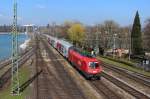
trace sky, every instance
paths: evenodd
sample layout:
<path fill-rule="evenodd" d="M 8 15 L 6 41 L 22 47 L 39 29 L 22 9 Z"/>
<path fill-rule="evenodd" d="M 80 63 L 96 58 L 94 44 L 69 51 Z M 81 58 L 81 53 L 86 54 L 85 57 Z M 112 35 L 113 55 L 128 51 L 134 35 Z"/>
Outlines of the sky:
<path fill-rule="evenodd" d="M 102 23 L 106 20 L 113 20 L 122 26 L 132 25 L 136 11 L 137 11 L 138 9 L 141 20 L 142 25 L 144 25 L 145 20 L 150 17 L 150 0 L 17 0 L 18 4 L 18 24 L 23 25 L 27 24 L 46 25 L 46 24 L 56 22 L 56 24 L 61 24 L 66 21 L 79 21 L 83 23 L 88 25 L 92 25 L 100 23 Z M 13 0 L 0 0 L 0 25 L 3 24 L 12 24 L 13 8 Z"/>

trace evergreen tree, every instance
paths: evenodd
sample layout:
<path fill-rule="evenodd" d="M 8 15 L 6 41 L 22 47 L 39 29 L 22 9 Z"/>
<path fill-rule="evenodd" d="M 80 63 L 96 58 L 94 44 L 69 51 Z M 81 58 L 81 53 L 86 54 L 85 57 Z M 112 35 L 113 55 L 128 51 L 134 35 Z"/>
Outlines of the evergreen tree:
<path fill-rule="evenodd" d="M 141 27 L 139 15 L 138 11 L 137 10 L 136 14 L 133 25 L 131 35 L 131 51 L 133 55 L 142 55 L 143 54 L 142 39 Z"/>

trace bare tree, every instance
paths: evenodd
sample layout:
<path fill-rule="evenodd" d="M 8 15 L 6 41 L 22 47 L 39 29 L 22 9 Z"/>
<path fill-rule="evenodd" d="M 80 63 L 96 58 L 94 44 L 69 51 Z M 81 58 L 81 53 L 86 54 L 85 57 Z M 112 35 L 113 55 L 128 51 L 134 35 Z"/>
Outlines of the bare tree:
<path fill-rule="evenodd" d="M 143 36 L 143 40 L 144 44 L 143 42 L 144 48 L 146 51 L 150 51 L 150 18 L 146 20 L 146 23 L 144 29 L 143 33 L 144 32 Z"/>
<path fill-rule="evenodd" d="M 118 39 L 119 47 L 120 48 L 128 49 L 130 46 L 130 32 L 131 30 L 129 26 L 125 26 L 127 27 L 120 27 L 118 35 L 118 36 L 119 41 Z"/>
<path fill-rule="evenodd" d="M 112 42 L 113 36 L 114 34 L 118 34 L 119 32 L 119 24 L 115 22 L 112 20 L 107 20 L 109 21 L 105 21 L 103 24 L 99 25 L 100 29 L 100 34 L 99 32 L 100 37 L 99 35 L 100 41 L 100 46 L 104 47 L 105 49 L 112 48 Z"/>

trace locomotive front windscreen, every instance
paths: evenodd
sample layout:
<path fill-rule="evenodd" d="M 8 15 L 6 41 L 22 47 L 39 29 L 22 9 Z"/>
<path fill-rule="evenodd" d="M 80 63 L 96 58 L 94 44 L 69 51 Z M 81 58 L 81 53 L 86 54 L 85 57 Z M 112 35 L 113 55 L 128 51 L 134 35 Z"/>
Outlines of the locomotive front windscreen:
<path fill-rule="evenodd" d="M 89 62 L 89 66 L 91 69 L 95 69 L 99 67 L 99 66 L 98 62 Z"/>

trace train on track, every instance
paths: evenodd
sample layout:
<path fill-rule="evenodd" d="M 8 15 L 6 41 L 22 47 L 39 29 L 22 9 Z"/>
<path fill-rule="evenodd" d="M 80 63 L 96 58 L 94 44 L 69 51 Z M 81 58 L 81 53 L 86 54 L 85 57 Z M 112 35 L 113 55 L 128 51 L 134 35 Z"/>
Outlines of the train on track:
<path fill-rule="evenodd" d="M 94 57 L 93 57 L 90 55 L 88 55 L 84 53 L 80 49 L 75 47 L 70 43 L 64 40 L 55 38 L 55 37 L 50 36 L 45 34 L 44 36 L 45 36 L 49 44 L 52 46 L 64 56 L 67 60 L 81 72 L 86 78 L 87 79 L 94 79 L 92 78 L 96 79 L 95 78 L 99 80 L 101 77 L 102 68 L 100 64 L 101 62 Z"/>

